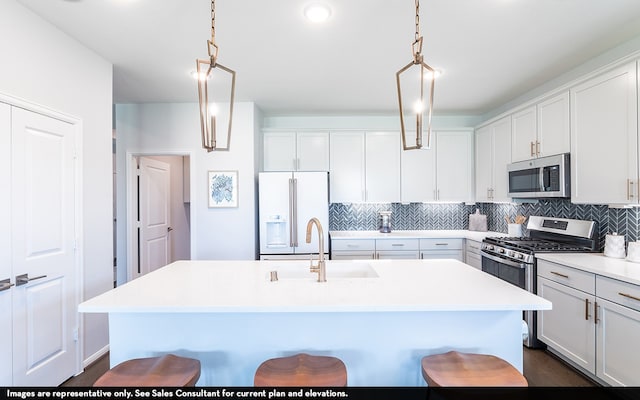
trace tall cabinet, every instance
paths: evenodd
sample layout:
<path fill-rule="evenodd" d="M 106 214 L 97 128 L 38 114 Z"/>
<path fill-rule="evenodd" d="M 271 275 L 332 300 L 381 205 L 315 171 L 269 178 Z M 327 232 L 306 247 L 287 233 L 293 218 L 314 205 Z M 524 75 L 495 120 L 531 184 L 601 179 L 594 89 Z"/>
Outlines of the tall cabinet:
<path fill-rule="evenodd" d="M 636 79 L 636 62 L 630 62 L 586 81 L 571 89 L 571 167 L 572 203 L 618 204 L 637 204 L 640 193 L 638 186 L 638 134 L 637 130 L 638 102 Z"/>
<path fill-rule="evenodd" d="M 511 161 L 511 117 L 507 116 L 480 128 L 476 132 L 476 200 L 482 202 L 497 202 L 510 201 L 508 195 L 507 166 Z"/>

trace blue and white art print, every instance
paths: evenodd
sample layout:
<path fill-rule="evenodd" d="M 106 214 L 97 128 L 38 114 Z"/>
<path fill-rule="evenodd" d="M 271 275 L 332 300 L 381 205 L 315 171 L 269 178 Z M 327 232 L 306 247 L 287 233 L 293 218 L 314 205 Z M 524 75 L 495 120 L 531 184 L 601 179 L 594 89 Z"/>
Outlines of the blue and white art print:
<path fill-rule="evenodd" d="M 238 207 L 238 171 L 208 171 L 208 182 L 209 186 L 208 191 L 208 204 L 210 208 L 227 207 Z"/>

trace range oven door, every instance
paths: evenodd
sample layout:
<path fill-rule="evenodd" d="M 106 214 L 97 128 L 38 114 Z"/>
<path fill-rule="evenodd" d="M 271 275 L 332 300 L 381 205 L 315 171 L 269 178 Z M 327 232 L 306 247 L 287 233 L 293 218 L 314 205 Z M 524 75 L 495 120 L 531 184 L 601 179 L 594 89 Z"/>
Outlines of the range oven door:
<path fill-rule="evenodd" d="M 482 262 L 482 271 L 486 272 L 532 293 L 536 293 L 535 268 L 535 264 L 523 263 L 517 262 L 495 254 L 488 253 L 481 250 Z M 544 344 L 537 340 L 537 324 L 536 311 L 526 310 L 523 313 L 523 320 L 526 324 L 526 336 L 523 334 L 523 344 L 528 347 L 533 348 L 544 347 Z"/>

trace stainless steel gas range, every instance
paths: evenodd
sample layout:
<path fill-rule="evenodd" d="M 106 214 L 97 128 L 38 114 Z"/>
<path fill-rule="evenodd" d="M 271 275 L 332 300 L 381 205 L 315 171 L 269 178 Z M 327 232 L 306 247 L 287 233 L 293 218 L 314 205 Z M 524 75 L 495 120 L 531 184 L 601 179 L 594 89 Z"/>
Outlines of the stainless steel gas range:
<path fill-rule="evenodd" d="M 529 237 L 488 237 L 483 240 L 481 253 L 482 257 L 482 270 L 533 293 L 537 293 L 537 285 L 536 254 L 554 252 L 599 252 L 599 239 L 596 222 L 592 221 L 536 216 L 529 216 L 527 227 Z M 528 334 L 523 339 L 523 343 L 528 347 L 541 347 L 542 345 L 537 339 L 537 324 L 535 311 L 523 311 L 523 319 L 527 325 Z"/>

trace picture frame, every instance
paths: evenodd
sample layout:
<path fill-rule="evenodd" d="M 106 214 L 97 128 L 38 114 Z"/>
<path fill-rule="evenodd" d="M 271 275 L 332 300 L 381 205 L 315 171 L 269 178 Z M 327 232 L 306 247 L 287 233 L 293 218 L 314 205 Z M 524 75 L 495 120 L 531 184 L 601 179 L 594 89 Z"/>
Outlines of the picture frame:
<path fill-rule="evenodd" d="M 208 171 L 208 208 L 229 208 L 238 207 L 238 171 Z"/>

